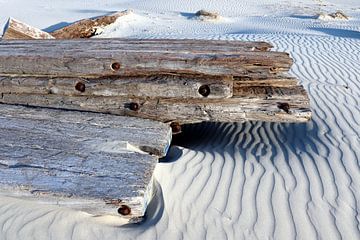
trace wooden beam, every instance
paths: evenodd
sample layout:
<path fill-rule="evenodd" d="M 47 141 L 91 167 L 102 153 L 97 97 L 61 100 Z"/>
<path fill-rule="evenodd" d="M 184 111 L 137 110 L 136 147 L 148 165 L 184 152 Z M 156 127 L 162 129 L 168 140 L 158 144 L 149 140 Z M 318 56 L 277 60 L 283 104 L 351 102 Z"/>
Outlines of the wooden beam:
<path fill-rule="evenodd" d="M 78 21 L 63 28 L 56 30 L 50 34 L 57 39 L 89 38 L 94 36 L 100 34 L 103 28 L 115 22 L 118 18 L 132 13 L 132 10 L 127 10 L 119 12 L 113 14 L 99 17 L 91 19 L 85 19 Z"/>
<path fill-rule="evenodd" d="M 76 77 L 75 76 L 87 77 L 110 76 L 124 76 L 166 74 L 176 73 L 183 74 L 229 75 L 238 76 L 253 76 L 288 71 L 292 64 L 292 60 L 287 53 L 279 52 L 243 51 L 245 52 L 234 54 L 217 54 L 183 53 L 147 50 L 123 50 L 119 44 L 119 47 L 114 43 L 112 50 L 104 49 L 102 41 L 76 40 L 67 40 L 55 41 L 37 40 L 38 44 L 11 42 L 4 41 L 0 42 L 0 60 L 3 64 L 0 65 L 0 73 L 14 75 L 44 75 Z"/>
<path fill-rule="evenodd" d="M 202 87 L 207 87 L 210 92 L 205 96 L 209 98 L 228 98 L 232 96 L 233 82 L 231 77 L 192 76 L 170 75 L 160 75 L 157 76 L 112 77 L 92 78 L 72 78 L 50 77 L 20 77 L 0 76 L 0 93 L 31 94 L 52 94 L 74 96 L 78 95 L 87 96 L 129 96 L 146 97 L 169 98 L 173 97 L 178 98 L 205 98 L 200 92 Z"/>
<path fill-rule="evenodd" d="M 309 120 L 311 116 L 311 112 L 309 108 L 309 100 L 305 92 L 300 86 L 297 91 L 291 92 L 291 95 L 284 95 L 278 94 L 270 98 L 262 96 L 255 95 L 250 91 L 247 96 L 223 99 L 160 99 L 129 97 L 98 97 L 76 96 L 45 95 L 23 94 L 1 94 L 0 103 L 20 104 L 37 106 L 100 112 L 126 116 L 132 116 L 166 122 L 176 121 L 180 123 L 190 123 L 204 121 L 234 122 L 251 120 L 281 122 L 304 122 Z"/>
<path fill-rule="evenodd" d="M 48 109 L 30 108 L 18 106 L 0 105 L 0 194 L 37 201 L 41 203 L 51 204 L 68 207 L 88 212 L 95 215 L 109 214 L 123 217 L 126 221 L 133 222 L 140 221 L 153 194 L 153 184 L 152 174 L 159 157 L 165 155 L 171 139 L 171 131 L 167 125 L 147 120 L 83 112 L 79 112 Z M 156 155 L 151 155 L 143 151 L 148 151 Z"/>
<path fill-rule="evenodd" d="M 6 40 L 15 39 L 54 39 L 54 37 L 48 33 L 41 30 L 37 28 L 31 26 L 13 18 L 9 18 L 8 21 L 5 26 L 3 33 L 2 39 Z"/>

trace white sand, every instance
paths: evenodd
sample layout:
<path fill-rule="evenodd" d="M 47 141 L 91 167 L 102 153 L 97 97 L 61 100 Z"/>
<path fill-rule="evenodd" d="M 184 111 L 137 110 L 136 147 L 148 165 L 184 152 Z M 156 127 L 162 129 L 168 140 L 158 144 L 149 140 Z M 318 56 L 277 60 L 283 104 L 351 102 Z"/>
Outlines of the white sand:
<path fill-rule="evenodd" d="M 300 79 L 310 95 L 314 119 L 306 124 L 284 124 L 253 122 L 234 124 L 208 123 L 187 128 L 189 139 L 182 147 L 173 147 L 167 162 L 159 163 L 155 173 L 159 188 L 155 201 L 150 206 L 147 220 L 139 225 L 123 227 L 115 226 L 117 222 L 110 218 L 95 218 L 84 213 L 55 207 L 48 207 L 5 197 L 0 197 L 0 239 L 157 239 L 360 239 L 360 119 L 360 2 L 356 0 L 310 0 L 296 1 L 256 0 L 226 0 L 222 1 L 206 0 L 138 0 L 70 1 L 0 0 L 0 25 L 4 25 L 7 17 L 12 16 L 42 29 L 60 22 L 70 22 L 80 18 L 103 14 L 110 11 L 132 8 L 136 13 L 106 28 L 103 36 L 114 37 L 175 38 L 197 38 L 243 40 L 264 40 L 273 43 L 277 50 L 289 52 L 296 62 L 290 71 Z M 203 22 L 192 19 L 193 13 L 201 9 L 218 11 L 224 18 L 217 22 Z M 315 19 L 320 12 L 330 13 L 341 10 L 350 16 L 351 20 L 331 21 Z"/>

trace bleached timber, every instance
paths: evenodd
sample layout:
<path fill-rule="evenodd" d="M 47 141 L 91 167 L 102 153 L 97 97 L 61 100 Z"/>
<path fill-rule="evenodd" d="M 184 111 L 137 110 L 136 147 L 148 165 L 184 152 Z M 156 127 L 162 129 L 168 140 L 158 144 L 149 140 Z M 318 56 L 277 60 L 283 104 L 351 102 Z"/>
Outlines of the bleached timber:
<path fill-rule="evenodd" d="M 9 18 L 7 22 L 3 31 L 3 34 L 2 39 L 10 40 L 11 39 L 54 39 L 54 37 L 48 33 L 41 30 L 37 28 L 31 26 L 27 24 L 13 18 Z"/>
<path fill-rule="evenodd" d="M 0 194 L 28 199 L 43 203 L 69 207 L 85 211 L 95 215 L 101 215 L 106 214 L 120 216 L 131 222 L 140 221 L 153 194 L 152 190 L 153 184 L 152 174 L 158 159 L 166 154 L 171 138 L 171 130 L 166 124 L 140 119 L 83 112 L 33 108 L 1 104 L 0 109 L 0 173 Z M 124 205 L 128 211 L 125 215 L 121 215 Z"/>

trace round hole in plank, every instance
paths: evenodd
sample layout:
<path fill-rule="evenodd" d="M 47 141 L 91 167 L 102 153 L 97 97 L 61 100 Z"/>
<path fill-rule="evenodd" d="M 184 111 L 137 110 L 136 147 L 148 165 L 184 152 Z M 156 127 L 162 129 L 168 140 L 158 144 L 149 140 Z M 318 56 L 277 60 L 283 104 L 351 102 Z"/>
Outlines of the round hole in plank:
<path fill-rule="evenodd" d="M 82 82 L 77 82 L 75 86 L 75 89 L 80 92 L 85 92 L 86 87 L 84 83 Z"/>
<path fill-rule="evenodd" d="M 113 71 L 117 71 L 120 70 L 121 65 L 120 64 L 119 62 L 115 62 L 111 64 L 111 68 Z"/>
<path fill-rule="evenodd" d="M 131 214 L 131 208 L 129 206 L 125 205 L 121 205 L 119 209 L 118 207 L 118 212 L 120 215 L 124 215 L 125 216 Z"/>
<path fill-rule="evenodd" d="M 203 95 L 202 96 L 206 97 L 210 95 L 210 87 L 207 85 L 202 85 L 198 90 L 199 94 Z"/>

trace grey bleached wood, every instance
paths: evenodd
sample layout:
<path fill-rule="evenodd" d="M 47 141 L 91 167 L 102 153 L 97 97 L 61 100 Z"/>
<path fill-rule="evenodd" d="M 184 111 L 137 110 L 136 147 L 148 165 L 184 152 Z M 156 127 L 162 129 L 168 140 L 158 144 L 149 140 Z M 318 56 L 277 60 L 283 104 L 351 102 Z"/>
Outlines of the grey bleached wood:
<path fill-rule="evenodd" d="M 118 210 L 121 205 L 125 205 L 131 208 L 131 214 L 124 216 L 129 222 L 139 221 L 144 214 L 147 204 L 151 200 L 153 183 L 152 174 L 158 160 L 157 156 L 142 151 L 148 151 L 159 156 L 165 156 L 171 137 L 171 131 L 167 125 L 147 120 L 91 113 L 32 108 L 6 105 L 1 104 L 0 109 L 0 194 L 34 200 L 43 203 L 59 205 L 81 210 L 97 215 L 109 214 L 118 216 Z"/>
<path fill-rule="evenodd" d="M 102 76 L 126 76 L 177 73 L 214 75 L 253 76 L 278 72 L 288 71 L 292 64 L 292 60 L 287 53 L 279 52 L 245 51 L 241 53 L 233 54 L 215 54 L 174 52 L 170 52 L 146 50 L 122 50 L 121 46 L 112 48 L 111 50 L 101 50 L 102 41 L 83 40 L 59 40 L 55 41 L 43 40 L 36 40 L 42 44 L 27 44 L 17 48 L 18 42 L 14 42 L 4 41 L 0 42 L 0 73 L 11 75 L 45 75 L 68 76 L 72 77 L 77 76 L 89 77 Z M 84 46 L 86 46 L 90 49 L 86 51 Z M 72 44 L 67 44 L 71 41 Z"/>
<path fill-rule="evenodd" d="M 132 10 L 124 10 L 126 11 L 117 12 L 113 14 L 108 15 L 90 19 L 84 19 L 71 24 L 63 28 L 62 28 L 50 33 L 57 39 L 61 39 L 84 38 L 89 38 L 93 36 L 97 35 L 101 33 L 103 28 L 115 22 L 118 18 L 132 13 Z"/>
<path fill-rule="evenodd" d="M 48 107 L 72 109 L 108 113 L 127 116 L 134 116 L 142 118 L 146 118 L 165 122 L 176 121 L 180 123 L 190 123 L 204 121 L 213 121 L 228 122 L 254 120 L 280 122 L 304 122 L 309 120 L 311 116 L 311 112 L 309 108 L 309 99 L 300 86 L 300 91 L 289 92 L 290 95 L 276 94 L 270 97 L 256 96 L 250 91 L 248 97 L 244 96 L 224 99 L 158 99 L 127 97 L 97 97 L 75 96 L 45 95 L 21 94 L 2 94 L 0 101 L 2 103 L 21 104 Z M 131 110 L 131 103 L 136 103 L 139 109 L 137 111 Z M 284 109 L 281 105 L 288 105 L 289 110 Z"/>
<path fill-rule="evenodd" d="M 233 82 L 231 77 L 192 76 L 166 75 L 160 75 L 156 76 L 113 77 L 91 78 L 72 78 L 50 77 L 20 77 L 0 76 L 0 93 L 15 93 L 48 94 L 93 96 L 127 96 L 150 97 L 159 97 L 165 98 L 169 97 L 186 98 L 204 98 L 199 92 L 199 88 L 205 85 L 209 87 L 211 93 L 207 98 L 227 98 L 232 96 Z M 82 84 L 83 89 L 76 89 L 77 84 Z"/>
<path fill-rule="evenodd" d="M 183 52 L 206 53 L 229 53 L 233 54 L 240 53 L 244 51 L 267 51 L 274 46 L 266 42 L 233 41 L 216 40 L 201 40 L 181 39 L 183 40 L 175 39 L 123 39 L 119 38 L 111 39 L 102 39 L 92 38 L 91 41 L 100 41 L 102 44 L 98 46 L 98 50 L 112 50 L 115 48 L 120 48 L 124 50 L 142 50 L 168 52 Z M 9 42 L 15 49 L 24 47 L 30 42 L 26 41 L 13 41 Z M 69 41 L 61 43 L 64 45 L 72 45 L 77 42 L 77 40 Z M 86 50 L 91 50 L 91 46 L 83 45 L 81 49 Z M 37 41 L 32 41 L 31 44 L 36 45 L 43 44 Z M 6 47 L 6 40 L 1 44 Z"/>
<path fill-rule="evenodd" d="M 2 39 L 10 40 L 11 39 L 54 39 L 54 37 L 50 35 L 50 34 L 39 29 L 31 26 L 27 24 L 13 18 L 9 18 L 8 21 L 5 26 L 3 33 Z"/>

